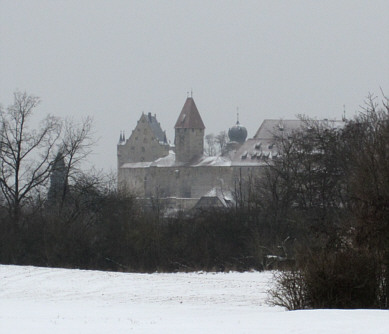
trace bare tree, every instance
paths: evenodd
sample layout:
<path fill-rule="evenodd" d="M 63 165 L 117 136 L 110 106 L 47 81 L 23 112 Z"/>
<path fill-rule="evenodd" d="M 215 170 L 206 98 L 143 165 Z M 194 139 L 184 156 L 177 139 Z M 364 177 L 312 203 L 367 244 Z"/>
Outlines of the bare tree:
<path fill-rule="evenodd" d="M 227 134 L 226 131 L 222 131 L 215 137 L 215 141 L 218 146 L 219 152 L 222 153 L 225 148 L 227 144 L 229 139 Z"/>
<path fill-rule="evenodd" d="M 259 190 L 264 209 L 282 219 L 289 230 L 293 225 L 299 227 L 309 226 L 300 242 L 301 249 L 297 249 L 297 258 L 300 271 L 296 277 L 289 273 L 281 274 L 277 280 L 278 287 L 271 295 L 273 301 L 280 302 L 282 296 L 284 305 L 289 308 L 314 307 L 358 308 L 363 307 L 377 307 L 388 308 L 389 283 L 389 189 L 389 100 L 384 96 L 381 106 L 374 96 L 370 95 L 361 111 L 352 120 L 343 119 L 343 127 L 333 126 L 327 121 L 315 121 L 305 118 L 303 127 L 298 131 L 274 139 L 280 154 L 269 166 L 268 175 Z M 290 296 L 298 304 L 288 306 Z M 301 296 L 309 296 L 307 300 L 302 300 Z M 278 209 L 282 214 L 276 215 Z"/>
<path fill-rule="evenodd" d="M 28 200 L 35 191 L 45 184 L 49 177 L 51 167 L 55 159 L 54 152 L 60 137 L 61 129 L 61 123 L 59 119 L 53 116 L 49 115 L 43 119 L 37 129 L 30 129 L 30 123 L 34 109 L 38 106 L 40 101 L 38 97 L 28 95 L 24 92 L 14 92 L 14 103 L 4 111 L 1 112 L 0 119 L 2 126 L 0 145 L 0 164 L 1 168 L 0 175 L 0 186 L 11 216 L 15 222 L 18 222 L 21 208 L 24 202 Z"/>
<path fill-rule="evenodd" d="M 65 183 L 64 181 L 62 192 L 62 202 L 64 201 L 68 190 L 68 184 L 69 178 L 77 179 L 76 175 L 80 173 L 80 164 L 92 151 L 92 147 L 95 143 L 92 131 L 93 125 L 93 121 L 91 117 L 87 117 L 79 123 L 76 122 L 72 119 L 66 119 L 64 125 L 64 131 L 61 148 L 61 153 L 65 159 L 64 177 Z"/>
<path fill-rule="evenodd" d="M 227 144 L 228 140 L 228 136 L 226 132 L 225 131 L 221 131 L 216 137 L 213 133 L 209 134 L 208 133 L 205 137 L 206 148 L 205 146 L 205 154 L 209 156 L 214 156 L 220 153 L 222 153 L 223 150 Z"/>
<path fill-rule="evenodd" d="M 216 154 L 215 138 L 214 134 L 210 133 L 212 134 L 207 134 L 205 137 L 206 146 L 205 149 L 205 154 L 209 156 L 215 156 Z"/>

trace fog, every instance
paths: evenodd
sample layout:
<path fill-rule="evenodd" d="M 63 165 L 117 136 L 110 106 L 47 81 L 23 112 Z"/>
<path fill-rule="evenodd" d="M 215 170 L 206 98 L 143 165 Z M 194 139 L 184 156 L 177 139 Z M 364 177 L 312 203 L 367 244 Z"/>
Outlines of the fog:
<path fill-rule="evenodd" d="M 170 141 L 174 140 L 173 127 L 187 96 L 187 92 L 193 91 L 193 96 L 206 127 L 206 133 L 217 133 L 234 125 L 238 107 L 241 124 L 246 125 L 250 138 L 265 118 L 295 118 L 299 113 L 319 118 L 341 118 L 344 111 L 349 118 L 358 110 L 369 92 L 381 95 L 381 89 L 389 95 L 389 4 L 388 0 L 300 1 L 104 1 L 93 0 L 72 1 L 14 1 L 0 0 L 0 101 L 3 106 L 11 104 L 14 90 L 26 91 L 43 99 L 37 111 L 41 116 L 50 113 L 63 117 L 70 116 L 80 119 L 90 114 L 95 119 L 95 133 L 99 141 L 90 160 L 97 168 L 116 169 L 116 147 L 121 129 L 129 136 L 142 112 L 156 114 Z"/>

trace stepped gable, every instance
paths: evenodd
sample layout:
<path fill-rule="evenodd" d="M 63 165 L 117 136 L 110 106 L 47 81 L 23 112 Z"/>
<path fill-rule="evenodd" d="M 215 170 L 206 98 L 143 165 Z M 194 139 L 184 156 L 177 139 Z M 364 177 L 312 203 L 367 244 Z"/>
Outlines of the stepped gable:
<path fill-rule="evenodd" d="M 149 112 L 147 116 L 147 120 L 154 135 L 156 139 L 160 142 L 167 143 L 166 135 L 165 134 L 156 118 L 156 115 L 152 116 Z"/>
<path fill-rule="evenodd" d="M 177 121 L 175 125 L 175 129 L 180 128 L 201 129 L 205 129 L 205 127 L 198 110 L 192 97 L 188 97 L 179 116 Z"/>

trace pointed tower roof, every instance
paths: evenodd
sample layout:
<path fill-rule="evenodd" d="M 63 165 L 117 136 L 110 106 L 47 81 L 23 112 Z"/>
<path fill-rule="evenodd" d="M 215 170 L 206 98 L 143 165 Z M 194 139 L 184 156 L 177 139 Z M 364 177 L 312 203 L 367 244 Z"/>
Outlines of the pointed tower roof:
<path fill-rule="evenodd" d="M 177 121 L 175 125 L 175 128 L 182 128 L 201 129 L 205 129 L 205 127 L 198 110 L 192 97 L 188 97 L 179 116 Z"/>

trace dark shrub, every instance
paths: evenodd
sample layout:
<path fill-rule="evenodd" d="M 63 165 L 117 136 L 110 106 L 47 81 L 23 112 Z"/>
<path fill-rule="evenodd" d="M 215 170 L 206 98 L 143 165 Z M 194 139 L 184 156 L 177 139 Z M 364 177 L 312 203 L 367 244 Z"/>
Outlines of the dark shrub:
<path fill-rule="evenodd" d="M 269 292 L 269 304 L 285 307 L 289 310 L 319 308 L 345 308 L 349 309 L 362 308 L 385 308 L 384 300 L 386 300 L 383 276 L 383 269 L 379 264 L 379 259 L 367 252 L 349 250 L 345 251 L 317 253 L 302 265 L 300 271 L 293 271 L 277 272 L 274 277 L 275 285 Z"/>

